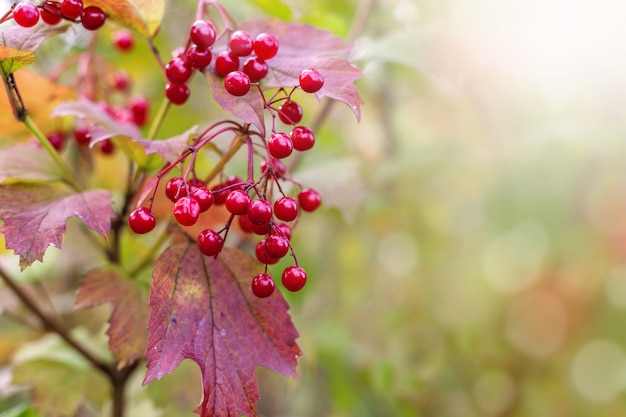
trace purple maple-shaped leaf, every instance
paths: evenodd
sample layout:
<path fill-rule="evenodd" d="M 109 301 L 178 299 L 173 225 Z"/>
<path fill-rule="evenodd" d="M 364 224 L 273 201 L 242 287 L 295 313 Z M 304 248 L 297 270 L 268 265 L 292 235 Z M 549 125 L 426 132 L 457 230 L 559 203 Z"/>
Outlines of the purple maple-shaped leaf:
<path fill-rule="evenodd" d="M 360 106 L 363 102 L 354 83 L 356 79 L 362 76 L 362 72 L 345 59 L 345 56 L 352 48 L 330 32 L 302 23 L 286 22 L 274 19 L 264 19 L 246 22 L 241 25 L 241 29 L 245 30 L 254 36 L 262 32 L 271 33 L 276 37 L 279 43 L 279 50 L 275 57 L 267 61 L 269 71 L 267 77 L 261 82 L 267 87 L 291 87 L 299 85 L 299 76 L 302 70 L 309 68 L 317 68 L 323 76 L 325 81 L 322 89 L 315 93 L 318 99 L 326 96 L 346 103 L 360 120 Z"/>
<path fill-rule="evenodd" d="M 118 365 L 122 367 L 132 363 L 143 356 L 148 335 L 146 325 L 148 317 L 147 291 L 143 290 L 136 282 L 113 270 L 96 269 L 89 272 L 78 287 L 76 296 L 75 309 L 87 308 L 107 303 L 113 304 L 113 310 L 109 322 L 107 333 L 109 337 L 109 346 L 118 361 Z"/>
<path fill-rule="evenodd" d="M 42 260 L 46 249 L 50 246 L 61 247 L 62 235 L 66 229 L 66 222 L 69 217 L 76 217 L 88 227 L 104 236 L 109 232 L 111 220 L 114 216 L 110 191 L 103 190 L 92 190 L 81 193 L 74 193 L 54 184 L 38 184 L 20 183 L 0 186 L 0 219 L 4 222 L 0 228 L 0 233 L 4 234 L 7 248 L 12 249 L 20 256 L 20 265 L 23 270 L 35 261 Z"/>
<path fill-rule="evenodd" d="M 190 243 L 170 247 L 161 256 L 155 265 L 150 293 L 149 341 L 146 351 L 147 371 L 144 383 L 161 378 L 175 369 L 185 359 L 190 358 L 200 366 L 203 384 L 203 400 L 195 411 L 202 417 L 224 417 L 257 416 L 256 403 L 259 396 L 255 374 L 256 366 L 262 366 L 285 375 L 296 377 L 295 365 L 301 352 L 295 341 L 298 334 L 287 312 L 289 306 L 278 291 L 268 298 L 260 299 L 252 294 L 250 284 L 252 277 L 259 272 L 260 265 L 246 253 L 235 249 L 225 248 L 216 259 L 203 256 L 196 245 Z"/>

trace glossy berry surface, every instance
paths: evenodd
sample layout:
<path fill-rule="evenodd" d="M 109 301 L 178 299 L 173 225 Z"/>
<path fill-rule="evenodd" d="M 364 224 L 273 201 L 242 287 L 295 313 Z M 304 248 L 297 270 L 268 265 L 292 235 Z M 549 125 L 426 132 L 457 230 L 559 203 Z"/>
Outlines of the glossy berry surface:
<path fill-rule="evenodd" d="M 123 52 L 127 52 L 131 50 L 134 46 L 134 39 L 131 32 L 125 29 L 119 29 L 113 33 L 113 38 L 112 38 L 114 46 L 119 50 Z"/>
<path fill-rule="evenodd" d="M 40 15 L 38 8 L 33 5 L 29 3 L 20 3 L 13 9 L 13 17 L 15 21 L 19 26 L 26 27 L 32 27 L 39 21 Z"/>
<path fill-rule="evenodd" d="M 312 130 L 304 126 L 297 126 L 293 128 L 290 134 L 294 149 L 301 151 L 305 151 L 310 149 L 314 146 L 315 142 L 315 136 Z"/>
<path fill-rule="evenodd" d="M 277 159 L 281 159 L 287 157 L 292 153 L 293 149 L 293 144 L 289 136 L 284 133 L 280 132 L 275 132 L 269 137 L 267 144 L 267 148 L 272 157 Z"/>
<path fill-rule="evenodd" d="M 198 201 L 188 196 L 184 196 L 186 197 L 182 197 L 176 201 L 173 212 L 176 219 L 178 223 L 184 226 L 190 226 L 196 223 L 198 219 L 200 212 L 200 206 Z"/>
<path fill-rule="evenodd" d="M 192 68 L 184 59 L 180 58 L 174 58 L 167 64 L 166 69 L 166 76 L 169 81 L 175 84 L 183 84 L 188 81 L 192 74 Z"/>
<path fill-rule="evenodd" d="M 234 96 L 243 96 L 247 94 L 250 89 L 250 79 L 246 73 L 239 71 L 234 71 L 227 74 L 224 80 L 224 85 L 227 92 Z"/>
<path fill-rule="evenodd" d="M 243 189 L 244 187 L 243 181 L 239 177 L 235 176 L 230 176 L 220 184 L 215 185 L 211 190 L 213 192 L 214 200 L 214 204 L 218 205 L 222 205 L 225 203 L 226 199 L 231 192 L 236 189 Z"/>
<path fill-rule="evenodd" d="M 197 241 L 199 249 L 204 255 L 209 256 L 214 256 L 218 254 L 222 249 L 224 244 L 224 240 L 218 233 L 211 229 L 206 229 L 201 232 L 198 236 Z"/>
<path fill-rule="evenodd" d="M 303 112 L 301 106 L 296 102 L 291 100 L 287 100 L 279 107 L 278 112 L 279 117 L 282 122 L 286 124 L 296 124 L 300 122 L 303 116 Z"/>
<path fill-rule="evenodd" d="M 90 6 L 83 9 L 81 15 L 81 24 L 88 30 L 96 30 L 103 26 L 106 20 L 106 16 L 100 8 L 96 6 Z"/>
<path fill-rule="evenodd" d="M 83 4 L 82 0 L 62 0 L 60 8 L 61 12 L 64 17 L 71 20 L 77 19 L 81 15 L 83 8 Z"/>
<path fill-rule="evenodd" d="M 318 91 L 323 87 L 324 83 L 324 78 L 320 72 L 316 69 L 310 68 L 302 71 L 299 77 L 299 83 L 302 90 L 308 93 L 314 93 Z"/>
<path fill-rule="evenodd" d="M 286 168 L 285 164 L 281 161 L 274 158 L 271 158 L 269 161 L 269 164 L 267 160 L 262 160 L 260 164 L 261 173 L 265 173 L 268 168 L 271 168 L 274 175 L 279 179 L 283 179 L 286 174 Z"/>
<path fill-rule="evenodd" d="M 268 66 L 265 62 L 254 57 L 252 57 L 247 59 L 243 66 L 243 72 L 247 74 L 252 82 L 257 82 L 263 79 L 267 75 L 268 71 Z"/>
<path fill-rule="evenodd" d="M 225 76 L 234 71 L 237 71 L 239 67 L 239 58 L 235 55 L 228 51 L 221 51 L 217 56 L 215 60 L 215 70 L 217 74 L 221 76 Z"/>
<path fill-rule="evenodd" d="M 186 84 L 182 84 L 168 83 L 165 90 L 166 96 L 171 103 L 177 105 L 181 105 L 185 103 L 188 99 L 190 94 L 190 89 Z"/>
<path fill-rule="evenodd" d="M 250 221 L 253 225 L 262 225 L 267 223 L 271 220 L 272 216 L 272 210 L 271 206 L 267 201 L 258 199 L 257 200 L 253 200 L 249 203 L 247 214 Z"/>
<path fill-rule="evenodd" d="M 209 66 L 212 60 L 212 53 L 210 49 L 202 49 L 196 45 L 192 45 L 188 50 L 186 56 L 186 61 L 188 65 L 192 68 L 196 69 L 201 70 Z"/>
<path fill-rule="evenodd" d="M 184 181 L 181 177 L 176 177 L 171 179 L 166 183 L 165 192 L 166 196 L 173 202 L 176 202 L 180 198 L 188 195 L 187 187 Z"/>
<path fill-rule="evenodd" d="M 264 236 L 271 232 L 271 227 L 269 222 L 260 223 L 258 224 L 254 224 L 250 222 L 251 226 L 252 232 L 257 235 Z"/>
<path fill-rule="evenodd" d="M 241 57 L 247 56 L 251 54 L 253 50 L 253 46 L 254 40 L 249 33 L 241 30 L 237 30 L 232 33 L 228 44 L 230 51 L 235 55 Z"/>
<path fill-rule="evenodd" d="M 284 236 L 286 239 L 290 240 L 292 235 L 292 230 L 290 226 L 284 223 L 279 223 L 281 224 L 276 225 L 272 232 L 279 235 Z"/>
<path fill-rule="evenodd" d="M 253 49 L 258 58 L 263 60 L 267 60 L 273 58 L 277 54 L 279 47 L 278 41 L 275 36 L 265 33 L 260 33 L 256 38 L 253 45 Z"/>
<path fill-rule="evenodd" d="M 275 284 L 273 280 L 270 275 L 265 273 L 262 273 L 255 276 L 252 281 L 251 286 L 252 291 L 254 295 L 260 298 L 265 298 L 271 296 L 275 288 Z"/>
<path fill-rule="evenodd" d="M 284 287 L 289 291 L 294 292 L 298 291 L 302 289 L 306 283 L 307 277 L 306 272 L 302 268 L 294 266 L 287 266 L 283 272 L 281 277 L 281 281 Z"/>
<path fill-rule="evenodd" d="M 54 25 L 60 22 L 62 18 L 60 10 L 60 3 L 46 3 L 44 8 L 40 9 L 40 16 L 42 20 L 46 23 L 50 25 Z"/>
<path fill-rule="evenodd" d="M 214 200 L 213 195 L 210 190 L 203 186 L 199 186 L 201 187 L 196 187 L 191 191 L 190 196 L 198 202 L 200 206 L 200 213 L 207 211 L 213 204 Z"/>
<path fill-rule="evenodd" d="M 150 209 L 145 207 L 139 207 L 131 212 L 128 219 L 128 224 L 132 231 L 138 234 L 144 234 L 149 232 L 153 230 L 156 224 L 156 220 L 154 215 Z"/>
<path fill-rule="evenodd" d="M 264 239 L 257 243 L 255 247 L 255 255 L 258 261 L 265 264 L 271 265 L 276 263 L 281 259 L 277 258 L 271 257 L 267 254 L 266 249 L 266 240 Z"/>
<path fill-rule="evenodd" d="M 298 212 L 298 208 L 297 203 L 293 198 L 284 196 L 280 198 L 274 202 L 274 213 L 277 218 L 284 221 L 290 221 L 294 220 L 297 216 Z"/>
<path fill-rule="evenodd" d="M 266 240 L 266 245 L 265 250 L 268 256 L 270 257 L 279 259 L 285 256 L 289 250 L 289 241 L 285 237 L 278 235 L 270 235 Z"/>
<path fill-rule="evenodd" d="M 216 31 L 215 27 L 211 22 L 204 20 L 197 20 L 191 25 L 189 36 L 192 42 L 196 45 L 201 48 L 206 49 L 212 46 L 216 39 Z"/>
<path fill-rule="evenodd" d="M 316 210 L 320 206 L 321 202 L 321 198 L 319 193 L 312 189 L 308 188 L 303 190 L 297 195 L 299 205 L 304 211 L 311 212 Z"/>
<path fill-rule="evenodd" d="M 228 196 L 225 201 L 225 207 L 231 214 L 240 215 L 247 213 L 249 204 L 250 204 L 251 200 L 250 196 L 246 192 L 242 190 L 233 190 Z"/>

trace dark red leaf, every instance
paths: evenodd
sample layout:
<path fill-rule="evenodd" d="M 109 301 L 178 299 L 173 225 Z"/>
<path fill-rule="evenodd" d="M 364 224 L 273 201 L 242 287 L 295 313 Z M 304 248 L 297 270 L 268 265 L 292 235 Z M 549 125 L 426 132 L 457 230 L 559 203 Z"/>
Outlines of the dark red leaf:
<path fill-rule="evenodd" d="M 114 216 L 110 191 L 103 190 L 92 190 L 81 193 L 74 193 L 54 184 L 29 184 L 21 183 L 12 185 L 0 185 L 0 218 L 4 223 L 0 228 L 0 233 L 5 235 L 6 247 L 15 251 L 20 257 L 20 265 L 22 270 L 37 260 L 41 261 L 48 246 L 61 247 L 62 234 L 66 231 L 66 222 L 69 217 L 76 217 L 93 230 L 104 236 L 109 232 L 111 220 Z"/>
<path fill-rule="evenodd" d="M 253 276 L 260 271 L 260 266 L 251 256 L 239 250 L 227 248 L 216 259 L 203 256 L 195 243 L 172 246 L 162 254 L 154 268 L 150 296 L 149 338 L 146 353 L 148 368 L 144 383 L 161 378 L 175 369 L 186 358 L 192 359 L 201 369 L 204 397 L 196 412 L 203 417 L 222 417 L 257 416 L 256 402 L 259 397 L 255 374 L 256 366 L 263 366 L 285 375 L 296 376 L 295 365 L 301 352 L 295 341 L 298 334 L 287 312 L 288 306 L 278 290 L 270 298 L 260 299 L 252 294 L 250 285 Z"/>
<path fill-rule="evenodd" d="M 109 346 L 119 363 L 119 367 L 123 367 L 142 357 L 144 353 L 148 334 L 146 324 L 148 320 L 148 312 L 147 293 L 135 282 L 113 270 L 96 269 L 88 273 L 77 289 L 75 308 L 79 309 L 91 307 L 106 303 L 113 304 L 113 310 L 109 321 L 110 325 L 107 331 L 109 338 Z"/>

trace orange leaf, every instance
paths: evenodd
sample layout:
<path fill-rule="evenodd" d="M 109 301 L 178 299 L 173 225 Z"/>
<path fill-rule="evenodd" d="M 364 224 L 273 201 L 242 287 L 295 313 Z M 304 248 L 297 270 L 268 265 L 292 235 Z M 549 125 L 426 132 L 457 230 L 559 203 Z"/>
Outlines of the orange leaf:
<path fill-rule="evenodd" d="M 136 31 L 147 39 L 151 39 L 156 33 L 163 17 L 165 6 L 165 0 L 85 0 L 85 6 L 92 5 L 100 8 L 113 20 Z"/>
<path fill-rule="evenodd" d="M 0 64 L 4 75 L 12 73 L 21 68 L 34 62 L 36 58 L 34 51 L 20 50 L 0 45 Z"/>

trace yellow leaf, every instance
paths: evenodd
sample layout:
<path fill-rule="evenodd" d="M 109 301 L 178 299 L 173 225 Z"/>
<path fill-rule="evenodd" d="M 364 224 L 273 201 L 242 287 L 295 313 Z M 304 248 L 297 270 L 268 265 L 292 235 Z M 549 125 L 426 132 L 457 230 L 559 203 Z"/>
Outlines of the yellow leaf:
<path fill-rule="evenodd" d="M 147 39 L 151 39 L 156 33 L 163 17 L 165 6 L 165 0 L 85 0 L 85 5 L 92 5 L 101 8 L 110 18 L 127 27 L 134 30 Z"/>
<path fill-rule="evenodd" d="M 0 62 L 2 70 L 5 75 L 14 72 L 19 69 L 34 62 L 36 60 L 34 51 L 20 50 L 0 45 Z"/>

